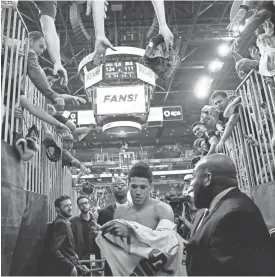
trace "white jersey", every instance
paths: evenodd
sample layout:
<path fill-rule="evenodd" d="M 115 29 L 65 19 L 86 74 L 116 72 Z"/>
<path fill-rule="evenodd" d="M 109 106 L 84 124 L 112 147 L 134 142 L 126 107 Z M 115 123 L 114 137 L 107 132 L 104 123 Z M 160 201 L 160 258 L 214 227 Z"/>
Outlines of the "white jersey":
<path fill-rule="evenodd" d="M 168 220 L 161 220 L 155 230 L 153 230 L 136 222 L 117 219 L 116 221 L 126 225 L 134 231 L 131 237 L 125 238 L 114 236 L 108 233 L 103 235 L 101 233 L 97 236 L 96 241 L 108 263 L 114 276 L 183 276 L 185 272 L 183 264 L 183 239 L 176 233 L 176 225 L 172 222 Z"/>

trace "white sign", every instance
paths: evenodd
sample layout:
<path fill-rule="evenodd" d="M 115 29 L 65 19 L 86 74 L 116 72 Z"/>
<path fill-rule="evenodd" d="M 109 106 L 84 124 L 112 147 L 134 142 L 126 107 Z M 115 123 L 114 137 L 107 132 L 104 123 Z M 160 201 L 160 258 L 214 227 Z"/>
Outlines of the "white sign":
<path fill-rule="evenodd" d="M 149 122 L 163 121 L 163 111 L 162 107 L 151 107 L 149 112 L 148 121 Z"/>
<path fill-rule="evenodd" d="M 123 114 L 146 113 L 145 86 L 124 86 L 122 87 L 100 87 L 96 88 L 96 95 L 97 115 L 108 115 Z"/>
<path fill-rule="evenodd" d="M 103 71 L 102 69 L 103 65 L 101 65 L 97 67 L 86 73 L 85 74 L 85 89 L 86 89 L 101 81 L 103 77 Z"/>
<path fill-rule="evenodd" d="M 142 65 L 138 63 L 136 63 L 137 71 L 137 78 L 141 80 L 154 86 L 156 86 L 156 76 L 154 72 L 150 69 L 149 68 Z"/>

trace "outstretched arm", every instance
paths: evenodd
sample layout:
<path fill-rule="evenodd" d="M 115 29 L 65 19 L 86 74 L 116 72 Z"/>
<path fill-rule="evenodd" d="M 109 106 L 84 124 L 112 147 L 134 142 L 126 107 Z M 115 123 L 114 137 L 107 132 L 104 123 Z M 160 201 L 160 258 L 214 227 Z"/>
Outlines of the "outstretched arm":
<path fill-rule="evenodd" d="M 159 27 L 159 33 L 163 35 L 164 39 L 167 49 L 169 49 L 173 46 L 173 42 L 174 36 L 170 30 L 167 24 L 165 14 L 164 1 L 162 0 L 152 0 L 152 3 L 158 19 Z"/>
<path fill-rule="evenodd" d="M 40 21 L 43 33 L 44 33 L 46 42 L 47 44 L 48 51 L 54 64 L 54 74 L 57 74 L 58 71 L 64 79 L 64 85 L 68 85 L 68 80 L 67 73 L 65 69 L 62 65 L 61 63 L 60 50 L 60 41 L 58 36 L 57 33 L 54 21 L 54 19 L 48 15 L 42 14 L 40 17 Z"/>

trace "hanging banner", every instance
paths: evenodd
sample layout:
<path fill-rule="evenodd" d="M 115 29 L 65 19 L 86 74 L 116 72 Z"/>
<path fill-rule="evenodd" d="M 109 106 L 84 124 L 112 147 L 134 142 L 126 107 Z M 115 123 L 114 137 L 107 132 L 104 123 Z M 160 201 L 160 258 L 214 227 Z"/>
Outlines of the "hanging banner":
<path fill-rule="evenodd" d="M 103 71 L 102 69 L 103 65 L 101 65 L 97 67 L 88 72 L 85 73 L 85 89 L 86 89 L 101 81 L 102 81 L 103 75 Z"/>
<path fill-rule="evenodd" d="M 154 72 L 150 69 L 149 68 L 142 65 L 138 63 L 136 63 L 137 73 L 137 78 L 145 82 L 154 86 L 156 86 L 156 76 Z"/>
<path fill-rule="evenodd" d="M 109 114 L 113 115 L 118 114 L 135 114 L 146 113 L 146 108 L 145 87 L 143 86 L 125 86 L 121 87 L 100 87 L 96 88 L 96 114 L 99 115 L 109 115 Z"/>

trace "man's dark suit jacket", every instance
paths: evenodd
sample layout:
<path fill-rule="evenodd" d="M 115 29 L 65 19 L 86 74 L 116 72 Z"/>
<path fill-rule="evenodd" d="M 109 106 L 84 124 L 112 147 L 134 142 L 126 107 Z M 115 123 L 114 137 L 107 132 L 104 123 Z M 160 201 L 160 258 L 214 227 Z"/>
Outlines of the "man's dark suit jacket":
<path fill-rule="evenodd" d="M 77 266 L 78 259 L 76 254 L 75 249 L 74 239 L 71 227 L 70 222 L 60 215 L 58 215 L 51 225 L 49 235 L 49 251 L 51 263 L 51 271 L 53 275 L 62 276 L 69 276 L 74 266 Z"/>
<path fill-rule="evenodd" d="M 101 226 L 110 221 L 113 220 L 114 215 L 116 207 L 116 205 L 114 204 L 109 206 L 104 209 L 100 210 L 99 213 L 97 223 Z M 105 266 L 104 275 L 107 276 L 112 276 L 112 272 L 107 262 L 105 262 Z M 100 259 L 100 250 L 98 246 L 97 246 L 96 250 L 96 254 L 95 254 L 97 259 Z"/>
<path fill-rule="evenodd" d="M 271 239 L 269 235 L 268 230 L 261 213 L 252 200 L 246 195 L 240 192 L 237 187 L 227 193 L 217 204 L 210 213 L 206 216 L 199 229 L 192 234 L 187 247 L 187 257 L 186 264 L 188 276 L 215 276 L 219 275 L 223 276 L 238 275 L 236 276 L 255 275 L 262 276 L 275 275 L 274 267 L 275 263 L 274 251 L 271 247 Z"/>
<path fill-rule="evenodd" d="M 80 259 L 89 257 L 86 257 L 87 253 L 84 253 L 84 247 L 83 234 L 81 214 L 72 218 L 71 217 L 70 223 L 71 221 L 71 226 L 74 237 L 75 246 L 75 250 L 77 254 Z M 89 235 L 89 240 L 90 244 L 89 249 L 93 249 L 91 250 L 94 251 L 95 240 L 91 229 Z M 94 218 L 92 214 L 90 214 L 92 220 L 94 220 Z"/>
<path fill-rule="evenodd" d="M 116 205 L 114 204 L 112 205 L 111 205 L 107 207 L 106 208 L 99 211 L 97 223 L 102 226 L 103 225 L 108 222 L 112 220 L 113 220 L 114 214 L 116 209 Z"/>

